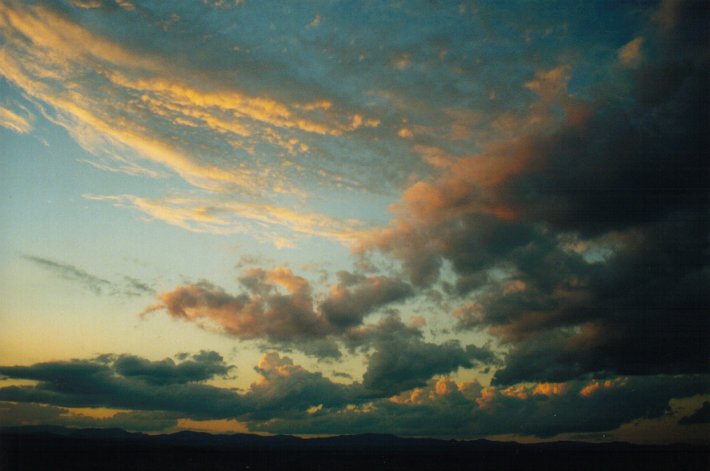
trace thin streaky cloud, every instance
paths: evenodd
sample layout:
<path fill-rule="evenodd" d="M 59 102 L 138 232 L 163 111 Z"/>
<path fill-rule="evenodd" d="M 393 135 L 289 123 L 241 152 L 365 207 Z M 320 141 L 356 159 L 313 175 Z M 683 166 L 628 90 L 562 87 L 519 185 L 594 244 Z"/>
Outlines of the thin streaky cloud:
<path fill-rule="evenodd" d="M 124 276 L 120 282 L 110 281 L 90 273 L 71 264 L 37 256 L 27 255 L 22 255 L 23 258 L 56 275 L 63 279 L 76 283 L 97 295 L 107 295 L 128 297 L 150 295 L 155 294 L 155 290 L 148 284 L 135 278 L 128 276 Z"/>

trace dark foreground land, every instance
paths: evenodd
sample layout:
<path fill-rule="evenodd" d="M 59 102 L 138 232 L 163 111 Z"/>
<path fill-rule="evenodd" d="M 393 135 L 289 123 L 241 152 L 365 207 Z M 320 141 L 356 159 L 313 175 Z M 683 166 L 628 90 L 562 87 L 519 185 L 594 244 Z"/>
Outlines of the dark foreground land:
<path fill-rule="evenodd" d="M 152 436 L 116 430 L 94 429 L 77 430 L 57 427 L 0 428 L 0 470 L 250 470 L 446 470 L 591 470 L 618 469 L 641 470 L 710 470 L 710 447 L 676 446 L 641 446 L 624 443 L 594 444 L 575 442 L 562 442 L 528 445 L 481 440 L 469 441 L 455 441 L 401 438 L 390 435 L 359 435 L 306 439 L 289 436 L 218 435 L 190 432 Z"/>

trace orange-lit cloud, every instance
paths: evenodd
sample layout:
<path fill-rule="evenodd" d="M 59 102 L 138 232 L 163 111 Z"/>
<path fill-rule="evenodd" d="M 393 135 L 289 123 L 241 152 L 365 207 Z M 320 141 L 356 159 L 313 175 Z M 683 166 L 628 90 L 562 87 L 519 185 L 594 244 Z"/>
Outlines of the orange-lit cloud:
<path fill-rule="evenodd" d="M 579 395 L 585 397 L 589 397 L 601 391 L 624 386 L 627 381 L 623 378 L 616 378 L 618 379 L 599 381 L 595 380 L 591 382 L 586 385 L 579 391 Z"/>
<path fill-rule="evenodd" d="M 361 222 L 354 220 L 340 220 L 321 213 L 297 211 L 273 204 L 232 200 L 220 200 L 201 198 L 175 197 L 147 199 L 131 195 L 87 195 L 86 199 L 100 201 L 108 201 L 118 206 L 125 206 L 142 212 L 153 218 L 191 231 L 216 234 L 251 233 L 262 234 L 263 240 L 277 242 L 284 238 L 254 226 L 255 224 L 285 229 L 301 236 L 315 236 L 335 240 L 344 244 L 352 244 L 364 229 Z"/>
<path fill-rule="evenodd" d="M 32 129 L 32 125 L 29 119 L 18 114 L 4 107 L 0 106 L 0 125 L 12 131 L 20 134 L 30 132 Z"/>
<path fill-rule="evenodd" d="M 138 170 L 146 163 L 154 164 L 174 172 L 190 184 L 212 191 L 240 191 L 255 194 L 278 185 L 283 191 L 295 191 L 287 186 L 273 184 L 280 177 L 275 171 L 269 176 L 256 173 L 253 158 L 237 161 L 214 161 L 221 154 L 220 145 L 225 144 L 237 149 L 249 149 L 265 142 L 293 153 L 309 152 L 310 146 L 295 134 L 338 136 L 356 130 L 362 126 L 377 127 L 380 120 L 336 109 L 328 99 L 296 103 L 273 98 L 266 94 L 255 95 L 218 79 L 208 77 L 198 85 L 192 78 L 195 73 L 185 63 L 134 49 L 99 34 L 48 7 L 10 2 L 0 8 L 0 26 L 7 45 L 0 54 L 3 76 L 38 102 L 38 106 L 48 106 L 46 117 L 65 127 L 80 144 L 99 159 L 117 159 L 119 164 L 113 167 L 97 161 L 97 167 L 150 176 L 155 176 L 155 169 Z M 212 134 L 215 141 L 207 149 L 176 131 L 185 128 Z M 26 125 L 14 118 L 15 128 L 27 129 Z M 100 3 L 81 2 L 82 6 L 100 7 Z M 162 125 L 166 120 L 174 129 L 168 130 Z"/>
<path fill-rule="evenodd" d="M 329 337 L 350 336 L 350 329 L 361 325 L 366 317 L 380 308 L 400 301 L 412 294 L 410 286 L 402 282 L 384 277 L 358 275 L 345 272 L 340 273 L 340 282 L 332 286 L 328 295 L 318 303 L 314 297 L 312 286 L 308 280 L 295 274 L 288 267 L 276 267 L 269 270 L 255 268 L 247 269 L 239 279 L 244 291 L 236 296 L 206 281 L 180 285 L 173 290 L 156 296 L 159 302 L 146 308 L 142 315 L 164 310 L 170 316 L 176 319 L 192 322 L 204 328 L 215 328 L 239 339 L 262 339 L 276 344 L 286 343 L 317 356 L 340 356 Z M 308 341 L 315 345 L 312 351 L 308 349 Z"/>
<path fill-rule="evenodd" d="M 618 56 L 619 60 L 622 64 L 627 66 L 636 64 L 642 57 L 642 48 L 644 41 L 644 37 L 640 36 L 635 38 L 631 41 L 622 47 L 618 52 Z"/>

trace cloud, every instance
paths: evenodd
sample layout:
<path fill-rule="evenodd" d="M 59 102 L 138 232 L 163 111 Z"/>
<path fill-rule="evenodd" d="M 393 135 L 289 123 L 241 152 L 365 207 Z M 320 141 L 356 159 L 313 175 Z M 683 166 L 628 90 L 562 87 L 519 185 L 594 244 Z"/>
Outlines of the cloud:
<path fill-rule="evenodd" d="M 204 378 L 222 375 L 228 368 L 215 352 L 201 352 L 174 363 L 130 357 L 139 369 L 127 369 L 118 361 L 126 356 L 105 355 L 89 360 L 56 361 L 25 366 L 0 366 L 0 374 L 7 378 L 37 381 L 36 385 L 0 387 L 0 415 L 12 423 L 49 423 L 80 426 L 122 426 L 134 430 L 158 430 L 173 426 L 175 420 L 236 419 L 247 424 L 250 430 L 283 433 L 353 433 L 378 431 L 408 435 L 470 437 L 500 434 L 515 434 L 548 437 L 561 433 L 611 431 L 632 420 L 663 417 L 670 412 L 669 399 L 707 393 L 707 378 L 703 376 L 654 376 L 621 378 L 601 384 L 596 380 L 571 381 L 563 385 L 546 383 L 508 387 L 484 387 L 477 383 L 457 383 L 444 377 L 425 381 L 420 386 L 400 391 L 395 395 L 373 396 L 358 382 L 348 385 L 333 383 L 317 372 L 311 372 L 275 352 L 264 354 L 255 369 L 259 374 L 258 380 L 242 393 L 203 384 Z M 100 419 L 70 409 L 94 407 L 122 409 L 120 413 Z M 180 367 L 196 363 L 213 370 L 193 374 L 194 367 Z"/>
<path fill-rule="evenodd" d="M 683 425 L 698 424 L 705 424 L 710 423 L 710 401 L 704 401 L 702 406 L 690 415 L 681 418 L 677 423 Z"/>
<path fill-rule="evenodd" d="M 297 236 L 316 236 L 338 241 L 344 244 L 353 244 L 360 232 L 364 230 L 362 222 L 352 219 L 340 219 L 316 212 L 297 211 L 266 202 L 255 202 L 237 201 L 233 199 L 223 200 L 212 198 L 194 198 L 183 196 L 178 197 L 144 198 L 132 195 L 104 195 L 84 194 L 85 199 L 96 201 L 108 201 L 119 207 L 127 207 L 147 214 L 150 218 L 168 223 L 190 231 L 224 235 L 236 233 L 263 233 L 265 239 L 277 242 L 276 235 L 271 235 L 263 228 L 285 229 Z"/>
<path fill-rule="evenodd" d="M 377 276 L 369 276 L 357 275 L 342 271 L 338 273 L 341 282 L 332 286 L 328 297 L 321 303 L 320 308 L 328 322 L 339 328 L 348 327 L 361 324 L 365 316 L 380 307 L 405 299 L 413 294 L 411 286 L 397 279 Z"/>
<path fill-rule="evenodd" d="M 132 296 L 140 296 L 148 294 L 155 294 L 155 290 L 147 284 L 139 280 L 128 276 L 124 276 L 122 282 L 114 282 L 98 277 L 70 264 L 36 256 L 24 255 L 23 258 L 55 274 L 64 279 L 78 283 L 97 295 Z"/>
<path fill-rule="evenodd" d="M 564 388 L 545 383 L 513 388 L 484 388 L 476 383 L 458 383 L 442 378 L 430 381 L 426 385 L 387 399 L 376 400 L 364 406 L 347 407 L 337 413 L 317 413 L 260 422 L 252 427 L 276 433 L 332 434 L 343 433 L 366 433 L 375 430 L 407 436 L 472 437 L 496 435 L 532 436 L 548 438 L 561 434 L 603 432 L 613 438 L 616 430 L 623 425 L 642 418 L 661 418 L 670 413 L 670 398 L 677 396 L 685 397 L 705 389 L 703 378 L 675 377 L 655 376 L 629 379 L 595 396 L 583 396 L 578 393 L 586 384 L 582 381 L 569 383 Z"/>
<path fill-rule="evenodd" d="M 65 279 L 78 282 L 83 285 L 95 294 L 103 294 L 108 289 L 113 287 L 111 282 L 88 273 L 72 265 L 51 260 L 39 257 L 25 255 L 24 258 L 56 274 Z"/>
<path fill-rule="evenodd" d="M 146 5 L 137 10 L 127 2 L 98 4 L 90 11 L 59 4 L 11 2 L 4 3 L 0 12 L 0 33 L 4 39 L 0 65 L 4 79 L 49 121 L 66 129 L 72 138 L 93 157 L 81 159 L 100 169 L 148 178 L 165 178 L 165 187 L 175 186 L 174 176 L 187 183 L 199 197 L 189 201 L 168 196 L 114 195 L 96 197 L 116 202 L 118 206 L 132 208 L 188 230 L 224 234 L 249 231 L 282 247 L 293 243 L 283 230 L 306 236 L 314 235 L 351 243 L 360 224 L 353 219 L 345 220 L 306 209 L 308 188 L 338 188 L 347 185 L 363 192 L 363 185 L 334 173 L 342 167 L 331 160 L 333 138 L 364 132 L 377 127 L 380 120 L 351 101 L 338 99 L 325 87 L 284 72 L 293 64 L 268 54 L 235 54 L 232 43 L 241 41 L 240 33 L 229 28 L 237 37 L 214 38 L 205 55 L 205 41 L 214 34 L 195 23 L 178 32 L 166 27 L 164 13 Z M 2 108 L 0 121 L 16 131 L 29 129 L 27 120 Z M 178 5 L 177 9 L 203 15 L 206 5 Z M 199 213 L 203 208 L 214 209 L 214 214 Z M 80 2 L 84 7 L 95 2 Z"/>
<path fill-rule="evenodd" d="M 334 383 L 324 377 L 318 372 L 309 372 L 302 367 L 294 364 L 290 358 L 281 356 L 274 351 L 263 355 L 255 369 L 260 375 L 259 380 L 251 386 L 244 398 L 251 411 L 244 416 L 251 420 L 265 420 L 276 416 L 280 417 L 287 416 L 293 412 L 303 413 L 313 407 L 318 407 L 328 410 L 342 407 L 349 403 L 357 400 L 352 387 Z"/>
<path fill-rule="evenodd" d="M 313 19 L 306 27 L 308 29 L 316 28 L 321 25 L 322 17 L 318 14 L 316 14 Z"/>
<path fill-rule="evenodd" d="M 125 284 L 123 292 L 130 296 L 137 296 L 143 294 L 155 294 L 155 289 L 145 282 L 129 276 L 124 275 L 123 280 Z"/>
<path fill-rule="evenodd" d="M 219 36 L 209 42 L 202 23 L 162 17 L 147 7 L 125 12 L 110 4 L 104 11 L 83 11 L 64 5 L 5 3 L 0 9 L 2 75 L 49 120 L 64 127 L 79 144 L 96 156 L 95 167 L 153 178 L 176 174 L 193 188 L 179 196 L 85 195 L 191 231 L 218 234 L 258 231 L 281 247 L 293 244 L 294 236 L 319 236 L 347 243 L 360 241 L 361 262 L 383 263 L 387 276 L 340 272 L 336 284 L 321 290 L 287 268 L 246 271 L 235 294 L 207 281 L 185 283 L 158 295 L 158 303 L 148 309 L 232 336 L 324 358 L 338 358 L 343 347 L 367 360 L 364 376 L 348 385 L 337 384 L 272 351 L 256 367 L 260 379 L 242 394 L 205 383 L 231 370 L 215 352 L 157 361 L 126 355 L 0 369 L 8 377 L 38 381 L 37 385 L 1 387 L 0 398 L 66 407 L 108 407 L 166 413 L 164 425 L 176 414 L 194 419 L 245 417 L 256 430 L 313 433 L 384 430 L 408 434 L 477 435 L 515 433 L 551 436 L 558 433 L 606 431 L 635 419 L 667 415 L 669 399 L 707 392 L 708 350 L 708 170 L 708 10 L 698 2 L 663 1 L 651 25 L 592 50 L 593 63 L 548 49 L 550 26 L 526 17 L 525 32 L 514 22 L 502 29 L 483 5 L 474 25 L 462 22 L 444 33 L 428 14 L 408 15 L 414 40 L 391 32 L 391 6 L 371 7 L 376 31 L 348 29 L 347 41 L 328 29 L 344 26 L 326 9 L 319 29 L 285 43 L 288 31 Z M 366 231 L 360 222 L 303 210 L 312 181 L 360 191 L 366 179 L 371 187 L 407 185 L 386 228 Z M 27 255 L 33 263 L 99 294 L 151 294 L 150 285 L 127 276 L 115 282 L 58 261 Z M 403 302 L 418 312 L 431 292 L 453 316 L 441 322 L 437 312 L 406 325 L 394 316 L 370 320 Z M 456 335 L 490 335 L 494 341 L 483 347 L 452 341 L 435 342 L 420 329 L 445 327 L 452 322 Z M 478 367 L 496 368 L 491 385 L 461 384 L 443 376 Z M 564 22 L 569 51 L 582 50 L 592 43 L 571 43 L 579 16 Z M 0 111 L 0 122 L 14 131 L 28 129 L 21 116 Z M 611 80 L 587 86 L 585 70 L 591 67 Z M 503 43 L 506 66 L 484 66 Z M 26 414 L 61 420 L 62 410 L 39 409 Z M 706 406 L 680 421 L 704 419 Z M 325 72 L 327 86 L 320 77 L 301 74 L 304 70 Z M 306 42 L 332 63 L 314 59 Z M 294 21 L 300 34 L 312 15 Z M 538 41 L 532 50 L 520 39 Z M 392 259 L 403 275 L 393 276 Z"/>
<path fill-rule="evenodd" d="M 457 340 L 451 340 L 438 345 L 424 341 L 422 333 L 417 328 L 404 325 L 398 318 L 389 317 L 376 324 L 372 324 L 349 332 L 348 337 L 350 347 L 373 351 L 368 357 L 368 366 L 363 378 L 363 385 L 367 393 L 376 397 L 387 396 L 424 385 L 432 376 L 453 373 L 459 368 L 471 368 L 477 365 L 495 363 L 496 357 L 489 349 L 470 345 L 463 348 Z"/>
<path fill-rule="evenodd" d="M 358 387 L 333 383 L 317 372 L 310 372 L 274 352 L 264 354 L 255 370 L 259 373 L 259 379 L 242 395 L 233 390 L 206 385 L 204 381 L 224 375 L 231 369 L 216 352 L 203 351 L 177 362 L 170 358 L 160 361 L 153 361 L 130 355 L 102 355 L 94 359 L 40 363 L 29 366 L 0 366 L 0 375 L 5 378 L 33 380 L 38 383 L 33 386 L 12 386 L 0 387 L 0 401 L 47 404 L 64 408 L 94 408 L 127 409 L 134 412 L 114 416 L 110 419 L 99 421 L 83 417 L 65 416 L 65 409 L 29 406 L 0 408 L 0 414 L 22 417 L 29 421 L 84 426 L 96 425 L 112 426 L 142 419 L 154 422 L 156 429 L 174 425 L 176 418 L 205 419 L 231 419 L 236 417 L 259 419 L 277 416 L 285 416 L 319 406 L 327 408 L 340 407 L 357 399 Z"/>
<path fill-rule="evenodd" d="M 459 328 L 479 330 L 493 335 L 507 352 L 502 367 L 494 374 L 494 384 L 511 385 L 526 381 L 563 381 L 595 374 L 600 376 L 701 373 L 708 372 L 707 311 L 710 299 L 703 287 L 708 284 L 708 238 L 707 146 L 709 62 L 700 37 L 708 22 L 707 11 L 683 7 L 674 8 L 673 21 L 661 31 L 650 29 L 643 34 L 647 60 L 632 69 L 615 68 L 620 80 L 602 85 L 585 102 L 571 95 L 567 88 L 575 69 L 566 65 L 539 71 L 524 85 L 539 97 L 527 112 L 536 123 L 520 127 L 517 134 L 504 141 L 491 141 L 474 154 L 453 156 L 442 149 L 421 149 L 438 168 L 438 177 L 413 183 L 393 208 L 394 219 L 387 228 L 369 233 L 359 250 L 364 257 L 379 252 L 399 261 L 405 275 L 420 288 L 437 284 L 451 296 Z M 444 266 L 452 268 L 453 277 L 440 277 Z"/>
<path fill-rule="evenodd" d="M 0 401 L 31 402 L 71 408 L 78 407 L 126 409 L 144 411 L 178 412 L 196 418 L 207 418 L 232 417 L 243 409 L 243 401 L 233 391 L 207 385 L 200 382 L 208 376 L 221 375 L 226 367 L 215 361 L 215 354 L 204 352 L 183 363 L 159 362 L 114 355 L 103 355 L 91 360 L 77 360 L 40 363 L 29 366 L 0 366 L 0 374 L 6 378 L 27 379 L 38 382 L 35 386 L 7 386 L 0 389 Z"/>
<path fill-rule="evenodd" d="M 323 339 L 329 332 L 329 324 L 313 310 L 313 301 L 310 284 L 304 279 L 293 274 L 288 268 L 278 268 L 272 271 L 252 270 L 240 280 L 248 292 L 235 296 L 230 294 L 206 281 L 180 286 L 174 290 L 158 296 L 160 303 L 148 308 L 146 313 L 164 309 L 171 317 L 182 320 L 195 322 L 208 321 L 230 335 L 242 339 L 262 339 L 274 343 L 300 343 L 312 339 Z"/>
<path fill-rule="evenodd" d="M 158 295 L 159 303 L 146 308 L 143 315 L 164 309 L 172 318 L 193 322 L 206 327 L 215 326 L 229 335 L 245 340 L 252 339 L 262 340 L 285 347 L 293 347 L 312 355 L 328 357 L 339 357 L 340 353 L 334 341 L 346 334 L 350 328 L 361 325 L 366 317 L 383 307 L 403 300 L 414 293 L 409 285 L 395 279 L 378 276 L 366 276 L 343 271 L 339 272 L 340 282 L 332 286 L 327 297 L 317 304 L 314 299 L 310 282 L 285 267 L 277 267 L 269 271 L 259 268 L 247 269 L 239 281 L 246 292 L 234 296 L 207 281 L 201 281 L 176 287 L 173 291 Z"/>
<path fill-rule="evenodd" d="M 293 100 L 280 99 L 272 90 L 249 90 L 259 78 L 248 71 L 274 69 L 276 64 L 251 64 L 240 71 L 240 86 L 224 79 L 218 70 L 196 70 L 183 59 L 166 57 L 151 44 L 137 44 L 136 39 L 160 35 L 147 12 L 134 39 L 122 41 L 103 29 L 100 16 L 95 23 L 86 23 L 77 12 L 56 6 L 10 2 L 3 6 L 0 25 L 5 42 L 4 52 L 0 57 L 4 77 L 46 110 L 46 116 L 65 128 L 87 151 L 109 159 L 129 159 L 132 165 L 145 166 L 146 162 L 172 171 L 194 186 L 214 191 L 234 190 L 262 194 L 262 189 L 275 186 L 284 173 L 276 167 L 264 174 L 247 152 L 235 166 L 219 157 L 235 148 L 270 148 L 272 158 L 282 150 L 304 153 L 309 149 L 299 135 L 336 136 L 354 131 L 353 116 L 362 116 L 334 106 L 313 108 Z M 124 12 L 111 9 L 111 22 L 132 24 L 128 29 L 136 30 L 135 16 L 129 8 Z M 178 39 L 170 53 L 175 56 L 190 53 L 191 45 Z M 301 95 L 312 96 L 308 87 L 290 83 L 287 87 L 299 89 Z M 199 140 L 199 133 L 209 133 L 213 144 Z M 205 80 L 192 80 L 199 73 Z M 321 98 L 307 102 L 329 100 Z"/>
<path fill-rule="evenodd" d="M 5 427 L 39 425 L 50 425 L 85 428 L 119 428 L 130 431 L 141 432 L 151 432 L 162 431 L 176 427 L 179 423 L 174 413 L 146 411 L 116 412 L 107 417 L 95 417 L 77 412 L 70 409 L 31 403 L 20 403 L 0 402 L 0 421 Z"/>
<path fill-rule="evenodd" d="M 641 36 L 635 38 L 620 49 L 618 53 L 618 57 L 621 63 L 625 65 L 632 65 L 639 61 L 642 57 L 641 48 L 645 39 Z"/>
<path fill-rule="evenodd" d="M 231 368 L 225 364 L 223 358 L 214 351 L 203 351 L 176 364 L 170 357 L 160 361 L 149 361 L 134 355 L 121 355 L 114 360 L 113 367 L 116 372 L 127 378 L 134 378 L 141 379 L 149 383 L 159 385 L 184 383 L 205 381 L 216 376 L 225 376 Z"/>
<path fill-rule="evenodd" d="M 4 107 L 0 106 L 0 125 L 16 133 L 21 134 L 30 132 L 33 127 L 29 119 L 18 114 Z"/>

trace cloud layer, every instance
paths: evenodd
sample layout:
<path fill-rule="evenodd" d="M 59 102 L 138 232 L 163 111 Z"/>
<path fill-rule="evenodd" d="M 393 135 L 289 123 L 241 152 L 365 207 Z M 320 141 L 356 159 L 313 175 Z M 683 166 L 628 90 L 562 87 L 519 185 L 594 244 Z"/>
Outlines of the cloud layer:
<path fill-rule="evenodd" d="M 44 363 L 23 367 L 0 366 L 0 373 L 6 378 L 36 381 L 35 386 L 7 386 L 0 388 L 0 414 L 6 423 L 51 423 L 80 426 L 120 426 L 135 430 L 155 430 L 174 427 L 177 419 L 239 419 L 253 430 L 295 433 L 353 433 L 380 430 L 406 435 L 453 436 L 479 436 L 503 434 L 518 434 L 545 437 L 561 433 L 610 431 L 631 420 L 643 418 L 660 418 L 672 412 L 668 401 L 677 395 L 690 396 L 706 390 L 707 378 L 692 376 L 679 377 L 659 376 L 537 384 L 504 388 L 484 387 L 477 383 L 456 383 L 444 377 L 428 381 L 395 395 L 375 396 L 364 394 L 363 385 L 357 382 L 347 385 L 332 382 L 320 373 L 309 371 L 274 352 L 264 354 L 255 369 L 260 378 L 243 393 L 204 384 L 210 378 L 224 374 L 230 369 L 216 352 L 202 352 L 177 362 L 171 359 L 156 362 L 132 356 L 103 355 L 94 359 Z M 131 409 L 136 412 L 121 412 L 102 418 L 92 418 L 70 408 L 101 407 L 112 409 Z M 681 419 L 687 425 L 698 423 L 701 411 Z"/>

